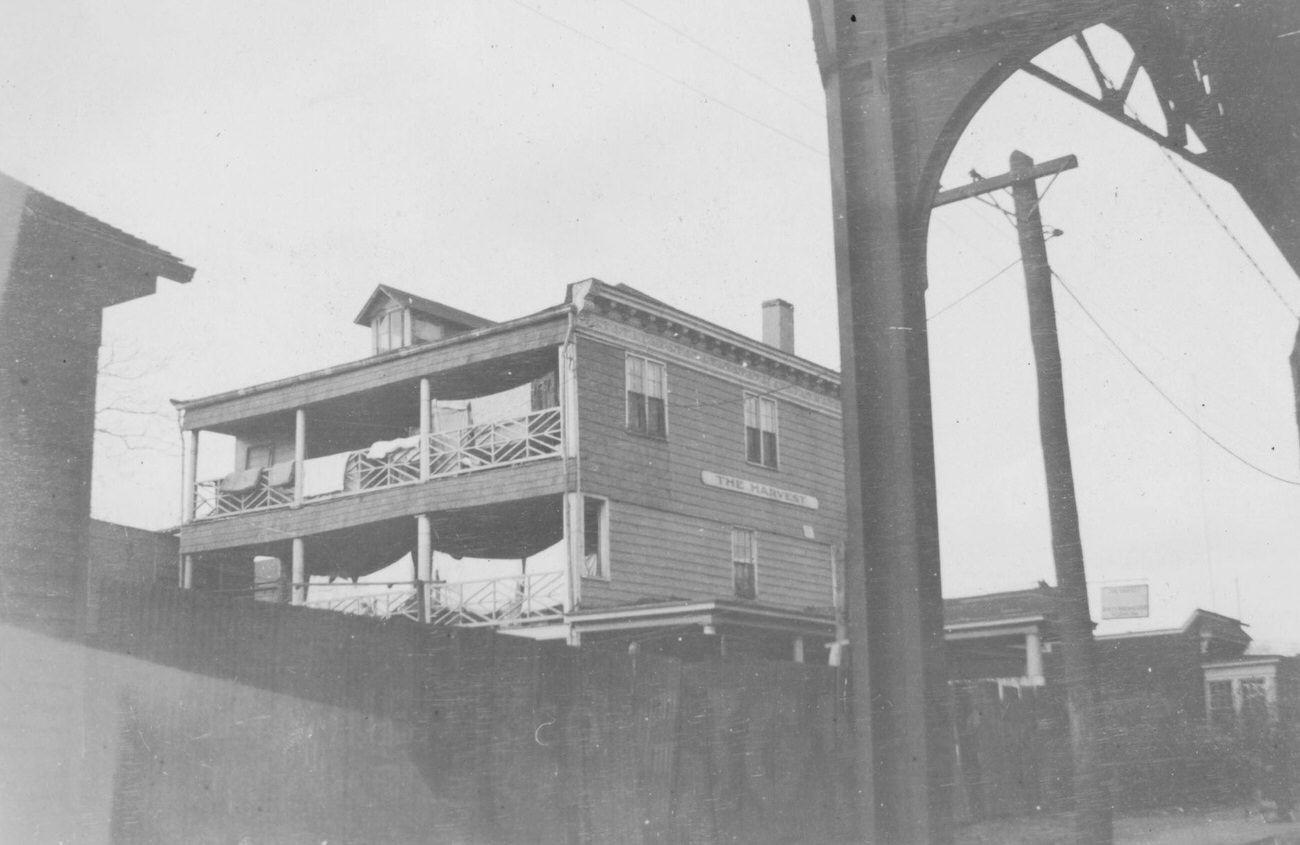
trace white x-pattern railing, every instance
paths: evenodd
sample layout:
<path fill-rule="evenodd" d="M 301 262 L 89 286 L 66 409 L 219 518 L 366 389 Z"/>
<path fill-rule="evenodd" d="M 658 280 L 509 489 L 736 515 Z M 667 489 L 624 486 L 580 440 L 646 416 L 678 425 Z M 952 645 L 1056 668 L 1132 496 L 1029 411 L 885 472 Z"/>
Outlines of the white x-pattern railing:
<path fill-rule="evenodd" d="M 387 584 L 388 592 L 372 592 L 374 585 L 294 584 L 295 593 L 308 596 L 301 604 L 305 606 L 379 618 L 405 617 L 420 622 L 418 584 Z"/>
<path fill-rule="evenodd" d="M 431 624 L 470 627 L 497 627 L 551 620 L 562 620 L 564 615 L 565 580 L 562 572 L 554 571 L 456 583 L 432 583 L 427 586 L 427 613 Z"/>
<path fill-rule="evenodd" d="M 533 412 L 525 416 L 471 426 L 430 435 L 430 477 L 439 477 L 515 464 L 559 454 L 562 437 L 560 408 L 551 408 Z"/>
<path fill-rule="evenodd" d="M 201 481 L 196 484 L 195 519 L 209 518 L 289 505 L 293 503 L 294 491 L 292 485 L 272 486 L 268 484 L 266 474 L 262 473 L 254 487 L 240 491 L 221 491 L 221 479 Z"/>
<path fill-rule="evenodd" d="M 507 466 L 560 455 L 563 434 L 560 408 L 548 408 L 519 417 L 434 433 L 429 436 L 429 478 L 438 478 Z M 308 501 L 419 482 L 421 478 L 419 446 L 400 448 L 378 457 L 371 457 L 372 448 L 347 453 L 341 489 L 316 496 L 307 496 Z M 293 486 L 269 487 L 264 472 L 255 488 L 241 492 L 222 491 L 220 478 L 196 483 L 195 519 L 203 519 L 291 505 L 294 498 Z"/>

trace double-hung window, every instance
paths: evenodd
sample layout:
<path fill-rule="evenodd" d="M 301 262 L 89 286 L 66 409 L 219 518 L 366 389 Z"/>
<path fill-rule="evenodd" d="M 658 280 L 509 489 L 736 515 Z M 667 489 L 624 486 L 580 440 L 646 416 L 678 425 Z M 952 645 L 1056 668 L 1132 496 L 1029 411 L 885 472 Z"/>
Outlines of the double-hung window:
<path fill-rule="evenodd" d="M 661 438 L 666 437 L 666 369 L 664 364 L 641 357 L 629 354 L 626 359 L 627 428 L 638 433 Z"/>
<path fill-rule="evenodd" d="M 737 598 L 756 599 L 757 539 L 755 530 L 742 528 L 733 528 L 731 538 L 734 591 Z"/>
<path fill-rule="evenodd" d="M 746 393 L 744 397 L 744 404 L 746 451 L 747 461 L 775 469 L 778 465 L 777 450 L 778 437 L 777 402 L 772 398 Z"/>

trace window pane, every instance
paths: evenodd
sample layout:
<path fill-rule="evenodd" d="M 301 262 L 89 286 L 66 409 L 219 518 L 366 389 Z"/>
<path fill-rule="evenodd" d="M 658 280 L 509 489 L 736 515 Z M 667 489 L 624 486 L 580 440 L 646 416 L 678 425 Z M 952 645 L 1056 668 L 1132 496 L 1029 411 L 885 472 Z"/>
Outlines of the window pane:
<path fill-rule="evenodd" d="M 777 437 L 774 431 L 763 430 L 762 435 L 763 450 L 762 459 L 762 463 L 769 467 L 775 468 L 777 465 Z"/>
<path fill-rule="evenodd" d="M 245 469 L 270 467 L 273 462 L 274 451 L 272 446 L 251 446 L 247 452 Z"/>
<path fill-rule="evenodd" d="M 644 384 L 644 359 L 632 356 L 626 357 L 626 384 L 627 390 L 641 393 L 645 393 Z"/>
<path fill-rule="evenodd" d="M 746 396 L 744 400 L 744 419 L 746 428 L 758 428 L 757 398 L 752 396 Z"/>
<path fill-rule="evenodd" d="M 775 401 L 770 399 L 763 399 L 760 403 L 760 427 L 766 432 L 771 432 L 775 433 L 776 429 L 777 406 Z"/>
<path fill-rule="evenodd" d="M 631 430 L 643 433 L 647 431 L 646 407 L 644 394 L 629 390 L 627 394 L 628 414 L 627 424 Z"/>
<path fill-rule="evenodd" d="M 645 392 L 649 397 L 663 399 L 666 393 L 665 386 L 665 370 L 662 364 L 646 361 L 645 366 L 646 385 Z"/>
<path fill-rule="evenodd" d="M 661 437 L 666 435 L 666 421 L 665 406 L 662 398 L 647 398 L 645 433 Z"/>
<path fill-rule="evenodd" d="M 761 433 L 757 427 L 746 427 L 746 448 L 747 460 L 754 463 L 762 463 L 763 458 Z"/>
<path fill-rule="evenodd" d="M 754 565 L 738 563 L 734 565 L 735 585 L 735 592 L 737 597 L 751 599 L 756 597 Z"/>

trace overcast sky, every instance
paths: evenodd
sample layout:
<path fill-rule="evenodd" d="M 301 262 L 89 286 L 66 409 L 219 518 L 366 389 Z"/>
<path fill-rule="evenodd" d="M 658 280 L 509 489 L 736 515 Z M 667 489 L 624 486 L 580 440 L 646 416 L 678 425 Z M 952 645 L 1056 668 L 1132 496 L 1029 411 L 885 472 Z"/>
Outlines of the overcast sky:
<path fill-rule="evenodd" d="M 101 390 L 112 404 L 170 412 L 167 398 L 191 398 L 365 356 L 370 335 L 350 321 L 376 283 L 388 283 L 500 321 L 560 302 L 564 284 L 590 276 L 626 283 L 732 329 L 758 334 L 761 300 L 779 296 L 795 302 L 798 352 L 820 363 L 838 367 L 825 114 L 806 4 L 584 0 L 455 0 L 366 4 L 328 0 L 248 4 L 102 1 L 13 5 L 0 40 L 0 170 L 177 254 L 199 270 L 192 285 L 161 284 L 158 295 L 110 310 L 104 336 L 116 362 Z M 1158 148 L 1031 79 L 1014 79 L 982 110 L 950 162 L 946 185 L 1005 171 L 1013 147 L 1042 160 L 1074 152 L 1081 165 L 1054 182 L 1042 204 L 1054 269 L 1146 376 L 1120 356 L 1063 289 L 1056 292 L 1085 554 L 1094 581 L 1146 580 L 1152 586 L 1153 624 L 1178 624 L 1195 605 L 1245 617 L 1257 639 L 1300 641 L 1292 599 L 1300 585 L 1300 486 L 1300 465 L 1287 357 L 1295 334 L 1300 283 L 1229 187 L 1185 164 L 1182 168 L 1263 271 L 1254 268 Z M 1029 586 L 1052 571 L 1023 281 L 1017 259 L 1015 231 L 998 210 L 970 201 L 937 211 L 931 229 L 929 302 L 945 592 L 952 595 Z M 116 431 L 149 431 L 149 438 L 103 439 L 96 469 L 95 515 L 152 528 L 177 522 L 180 454 L 173 421 L 106 415 Z M 1064 49 L 1043 60 L 1083 85 L 1087 70 Z M 1122 76 L 1124 45 L 1107 42 L 1098 50 Z M 1203 435 L 1169 405 L 1173 402 L 1205 428 Z"/>

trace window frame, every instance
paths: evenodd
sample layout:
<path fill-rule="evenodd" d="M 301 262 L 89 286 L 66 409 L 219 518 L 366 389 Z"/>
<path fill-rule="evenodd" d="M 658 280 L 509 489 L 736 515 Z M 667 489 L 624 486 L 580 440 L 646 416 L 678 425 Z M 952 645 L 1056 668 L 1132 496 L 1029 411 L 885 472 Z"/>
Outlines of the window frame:
<path fill-rule="evenodd" d="M 263 469 L 271 467 L 275 464 L 276 448 L 276 443 L 258 443 L 246 445 L 245 451 L 244 470 L 259 468 Z M 263 464 L 259 464 L 255 467 L 252 463 L 252 457 L 255 450 L 266 450 L 267 456 L 267 462 Z"/>
<path fill-rule="evenodd" d="M 625 385 L 624 393 L 625 401 L 625 427 L 628 432 L 641 436 L 659 440 L 667 440 L 669 436 L 668 405 L 668 368 L 665 362 L 629 351 L 625 353 L 624 377 Z M 651 431 L 649 407 L 651 396 L 647 389 L 650 366 L 658 367 L 662 375 L 661 389 L 663 394 L 659 398 L 662 404 L 662 432 Z M 643 428 L 634 424 L 632 393 L 639 395 L 643 402 L 645 424 Z M 641 362 L 641 379 L 640 390 L 632 390 L 631 362 L 635 360 Z"/>
<path fill-rule="evenodd" d="M 580 562 L 580 579 L 609 582 L 611 578 L 609 530 L 610 522 L 610 501 L 605 497 L 582 493 L 581 498 L 583 510 L 581 522 L 582 536 L 582 558 Z M 595 574 L 589 573 L 587 563 L 587 537 L 588 525 L 587 512 L 588 502 L 598 503 L 598 568 Z"/>
<path fill-rule="evenodd" d="M 776 471 L 780 471 L 780 437 L 779 402 L 771 396 L 744 390 L 743 397 L 744 448 L 747 464 L 759 466 Z M 769 448 L 763 435 L 768 432 L 763 426 L 763 408 L 766 403 L 771 409 L 771 462 L 767 461 Z M 755 461 L 750 453 L 750 428 L 758 432 L 759 460 Z M 749 421 L 751 402 L 753 403 L 754 418 L 758 425 L 751 428 Z"/>
<path fill-rule="evenodd" d="M 757 600 L 759 594 L 758 575 L 759 554 L 758 549 L 758 529 L 741 526 L 731 526 L 729 555 L 731 562 L 731 577 L 734 597 L 747 600 Z M 748 560 L 739 560 L 736 555 L 738 535 L 747 535 Z M 749 566 L 748 584 L 751 594 L 746 596 L 740 589 L 741 583 L 738 574 L 742 566 Z"/>
<path fill-rule="evenodd" d="M 400 349 L 410 344 L 410 332 L 408 328 L 410 317 L 409 308 L 398 306 L 386 310 L 378 314 L 372 323 L 372 337 L 376 354 L 382 354 Z M 381 348 L 380 339 L 382 335 L 391 345 Z M 391 342 L 396 328 L 397 342 L 394 346 Z M 387 321 L 387 327 L 381 331 L 381 326 Z"/>

